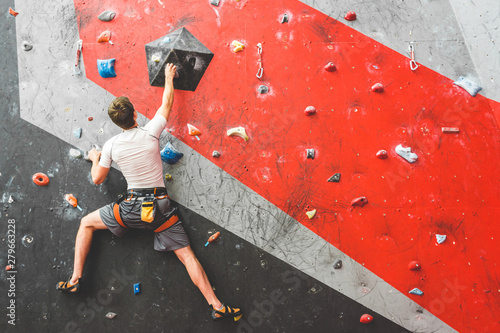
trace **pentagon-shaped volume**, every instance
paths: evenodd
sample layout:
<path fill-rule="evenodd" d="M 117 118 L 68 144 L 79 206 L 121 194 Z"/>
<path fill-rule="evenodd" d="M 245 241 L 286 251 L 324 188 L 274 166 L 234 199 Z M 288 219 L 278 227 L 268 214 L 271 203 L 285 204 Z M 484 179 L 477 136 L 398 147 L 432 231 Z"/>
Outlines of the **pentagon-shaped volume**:
<path fill-rule="evenodd" d="M 174 88 L 181 90 L 195 91 L 201 79 L 213 58 L 214 54 L 197 39 L 185 28 L 183 27 L 145 45 L 150 85 L 160 87 L 164 87 L 165 83 L 165 75 L 164 70 L 167 63 L 172 63 L 177 66 L 177 71 L 178 75 L 174 80 Z"/>
<path fill-rule="evenodd" d="M 160 151 L 162 161 L 169 164 L 174 164 L 178 162 L 183 156 L 183 153 L 180 152 L 176 150 L 170 142 L 167 142 L 166 146 Z"/>

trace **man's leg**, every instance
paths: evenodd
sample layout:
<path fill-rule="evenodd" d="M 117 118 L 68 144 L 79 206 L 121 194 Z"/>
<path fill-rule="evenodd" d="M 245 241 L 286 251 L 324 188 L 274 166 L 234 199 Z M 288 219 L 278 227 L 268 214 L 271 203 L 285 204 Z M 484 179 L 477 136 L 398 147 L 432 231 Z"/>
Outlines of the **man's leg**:
<path fill-rule="evenodd" d="M 205 298 L 209 304 L 218 309 L 218 308 L 222 307 L 222 303 L 218 299 L 215 294 L 204 270 L 194 254 L 190 246 L 188 246 L 177 250 L 174 250 L 174 252 L 182 263 L 184 264 L 188 273 L 194 284 L 198 287 Z"/>
<path fill-rule="evenodd" d="M 75 248 L 74 261 L 74 265 L 73 274 L 70 281 L 71 284 L 75 284 L 82 275 L 85 262 L 91 246 L 94 231 L 101 229 L 107 229 L 101 218 L 98 210 L 97 210 L 82 218 L 78 232 L 76 237 Z"/>
<path fill-rule="evenodd" d="M 174 252 L 182 263 L 185 265 L 187 271 L 193 282 L 200 290 L 207 301 L 212 307 L 212 318 L 215 320 L 226 318 L 232 318 L 236 321 L 242 317 L 242 311 L 238 308 L 233 308 L 222 304 L 218 299 L 215 294 L 203 268 L 194 254 L 190 246 L 188 246 L 181 249 L 174 250 Z"/>

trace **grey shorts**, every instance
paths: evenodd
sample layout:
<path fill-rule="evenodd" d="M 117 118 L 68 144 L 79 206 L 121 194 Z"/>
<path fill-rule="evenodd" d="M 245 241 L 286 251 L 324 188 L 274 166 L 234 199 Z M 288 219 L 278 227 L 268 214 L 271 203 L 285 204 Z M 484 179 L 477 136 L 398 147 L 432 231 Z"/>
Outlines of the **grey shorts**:
<path fill-rule="evenodd" d="M 99 211 L 101 219 L 111 232 L 121 238 L 129 228 L 143 229 L 150 230 L 154 230 L 161 226 L 165 221 L 174 215 L 178 215 L 176 203 L 171 201 L 167 196 L 163 199 L 157 199 L 155 217 L 151 223 L 141 221 L 141 199 L 132 198 L 130 201 L 125 200 L 120 203 L 120 212 L 121 218 L 127 229 L 122 227 L 115 219 L 113 211 L 114 203 L 102 207 Z M 190 245 L 190 243 L 179 216 L 179 221 L 167 229 L 154 234 L 154 249 L 158 251 L 173 251 Z"/>

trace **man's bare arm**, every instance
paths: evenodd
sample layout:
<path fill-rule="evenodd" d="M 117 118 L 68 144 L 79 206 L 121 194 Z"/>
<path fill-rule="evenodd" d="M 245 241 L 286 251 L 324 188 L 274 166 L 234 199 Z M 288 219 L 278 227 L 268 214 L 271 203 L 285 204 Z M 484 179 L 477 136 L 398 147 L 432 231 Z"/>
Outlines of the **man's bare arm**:
<path fill-rule="evenodd" d="M 168 63 L 165 68 L 165 87 L 162 99 L 162 104 L 156 113 L 161 115 L 168 121 L 171 110 L 173 105 L 174 99 L 174 93 L 173 80 L 175 76 L 176 70 L 176 66 L 170 63 Z"/>
<path fill-rule="evenodd" d="M 106 178 L 109 172 L 109 168 L 106 168 L 100 165 L 99 166 L 100 155 L 101 157 L 101 152 L 94 149 L 92 149 L 89 153 L 89 158 L 92 162 L 91 174 L 92 180 L 96 185 L 98 185 L 102 183 Z"/>

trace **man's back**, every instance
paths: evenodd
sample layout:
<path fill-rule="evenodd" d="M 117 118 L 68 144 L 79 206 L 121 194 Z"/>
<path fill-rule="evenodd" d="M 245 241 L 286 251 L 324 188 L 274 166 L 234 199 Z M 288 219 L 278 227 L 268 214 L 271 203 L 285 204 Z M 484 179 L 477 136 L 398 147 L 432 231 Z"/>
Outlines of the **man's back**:
<path fill-rule="evenodd" d="M 163 129 L 166 125 L 166 119 L 160 115 L 156 115 L 145 127 L 136 127 L 126 130 L 107 141 L 104 146 L 99 164 L 104 167 L 109 168 L 112 160 L 116 162 L 127 181 L 127 185 L 128 189 L 137 188 L 145 188 L 164 187 L 162 164 L 160 154 L 159 137 Z"/>

